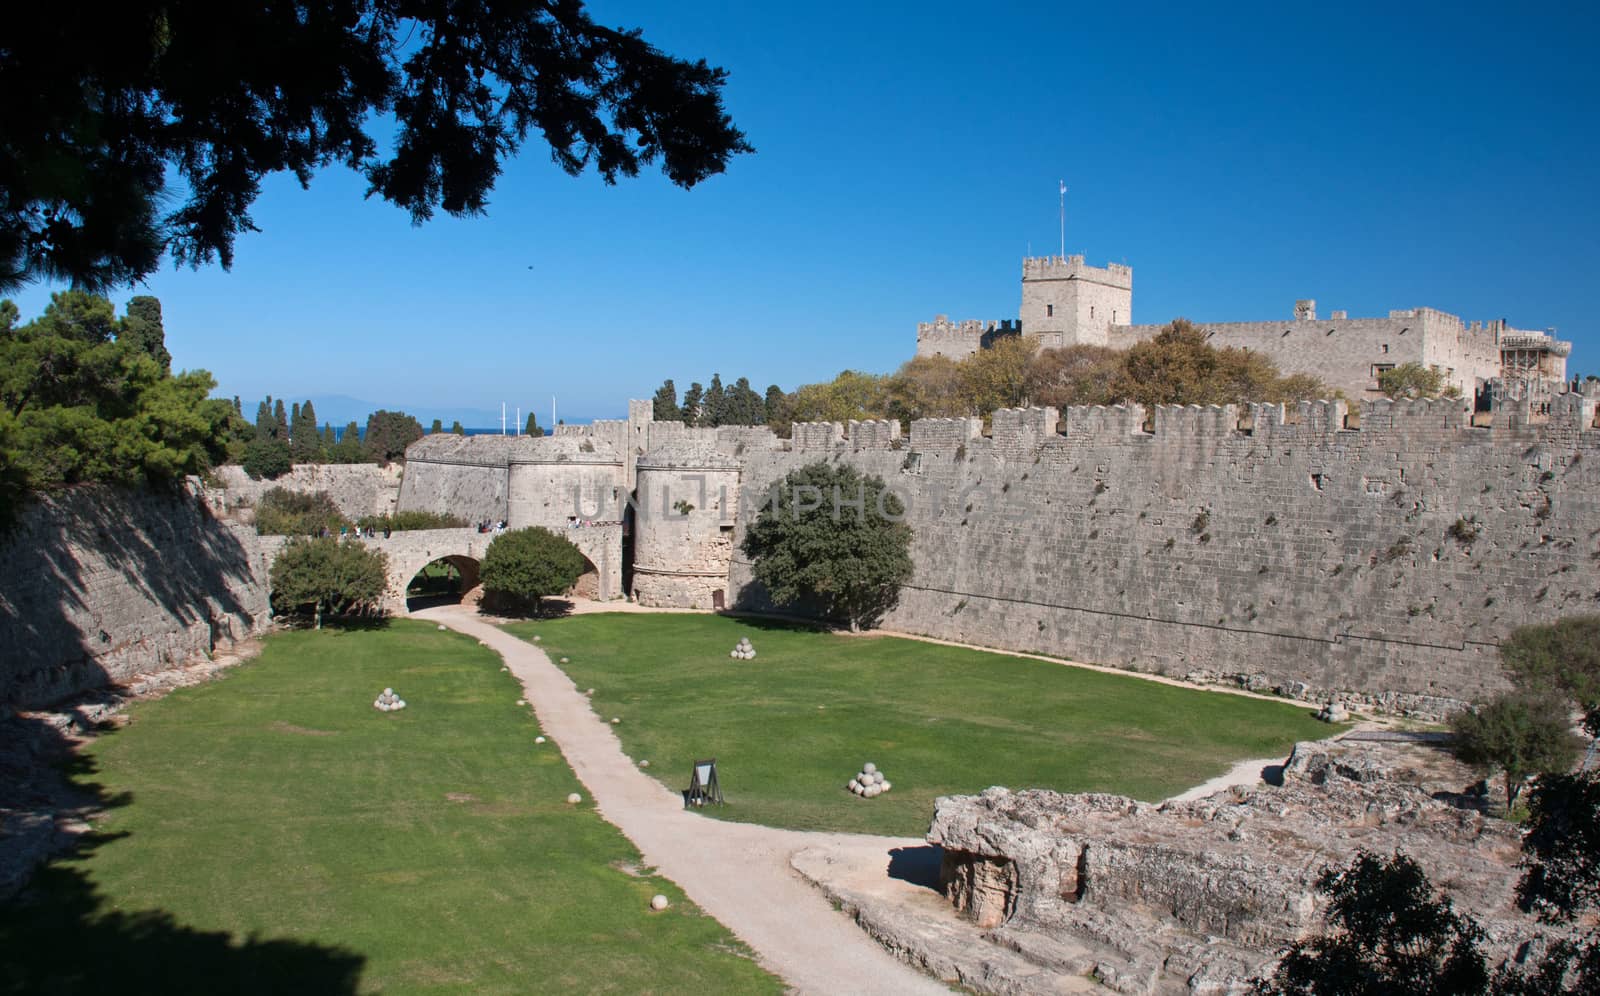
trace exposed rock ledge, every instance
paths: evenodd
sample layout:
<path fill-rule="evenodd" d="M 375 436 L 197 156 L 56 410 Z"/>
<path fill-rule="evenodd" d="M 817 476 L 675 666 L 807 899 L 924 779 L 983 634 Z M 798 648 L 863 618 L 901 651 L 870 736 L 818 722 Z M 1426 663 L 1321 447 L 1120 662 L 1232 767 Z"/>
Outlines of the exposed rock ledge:
<path fill-rule="evenodd" d="M 1511 904 L 1520 840 L 1515 827 L 1434 799 L 1398 769 L 1394 750 L 1323 744 L 1299 744 L 1286 764 L 1284 786 L 1228 790 L 1201 800 L 1152 805 L 1119 796 L 992 788 L 979 795 L 940 798 L 927 840 L 944 848 L 939 888 L 988 943 L 989 952 L 953 956 L 983 968 L 961 973 L 965 983 L 990 992 L 1059 992 L 1077 989 L 1087 977 L 1118 993 L 1244 993 L 1251 978 L 1269 972 L 1283 946 L 1319 924 L 1320 909 L 1314 881 L 1325 867 L 1343 865 L 1360 848 L 1386 855 L 1402 849 L 1486 929 L 1486 951 L 1494 961 L 1507 956 L 1536 929 Z"/>

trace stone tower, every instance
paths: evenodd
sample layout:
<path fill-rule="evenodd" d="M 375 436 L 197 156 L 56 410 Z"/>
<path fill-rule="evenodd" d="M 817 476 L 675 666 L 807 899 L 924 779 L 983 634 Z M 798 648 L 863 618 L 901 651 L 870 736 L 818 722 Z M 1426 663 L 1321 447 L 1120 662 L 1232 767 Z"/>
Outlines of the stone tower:
<path fill-rule="evenodd" d="M 1041 347 L 1048 348 L 1077 344 L 1107 345 L 1110 326 L 1131 324 L 1132 271 L 1130 267 L 1114 263 L 1101 268 L 1086 265 L 1082 256 L 1024 258 L 1020 318 L 1024 335 L 1037 338 Z"/>

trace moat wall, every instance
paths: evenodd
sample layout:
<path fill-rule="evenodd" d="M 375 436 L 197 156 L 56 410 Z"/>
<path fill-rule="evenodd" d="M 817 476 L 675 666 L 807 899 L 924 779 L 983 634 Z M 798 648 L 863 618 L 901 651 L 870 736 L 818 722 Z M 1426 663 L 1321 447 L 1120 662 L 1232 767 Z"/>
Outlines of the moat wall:
<path fill-rule="evenodd" d="M 1496 644 L 1516 626 L 1600 609 L 1600 431 L 1594 430 L 1595 400 L 1567 394 L 1544 425 L 1513 409 L 1498 413 L 1494 428 L 1471 428 L 1462 402 L 1371 403 L 1350 430 L 1343 402 L 1257 407 L 1252 414 L 1231 408 L 1160 408 L 1149 422 L 1139 407 L 1069 409 L 1059 423 L 1049 408 L 996 412 L 990 439 L 975 418 L 914 422 L 909 440 L 796 429 L 792 451 L 746 453 L 735 550 L 770 484 L 795 467 L 819 459 L 847 461 L 890 482 L 910 507 L 915 575 L 882 625 L 889 629 L 1171 675 L 1230 681 L 1309 698 L 1333 697 L 1431 716 L 1506 687 Z M 735 551 L 730 579 L 735 605 L 765 606 L 742 555 Z"/>
<path fill-rule="evenodd" d="M 23 509 L 15 526 L 0 538 L 0 703 L 23 707 L 42 706 L 83 691 L 124 682 L 135 675 L 173 667 L 263 630 L 269 622 L 267 564 L 279 542 L 214 518 L 196 494 L 168 495 L 138 494 L 103 488 L 83 488 L 35 501 Z"/>

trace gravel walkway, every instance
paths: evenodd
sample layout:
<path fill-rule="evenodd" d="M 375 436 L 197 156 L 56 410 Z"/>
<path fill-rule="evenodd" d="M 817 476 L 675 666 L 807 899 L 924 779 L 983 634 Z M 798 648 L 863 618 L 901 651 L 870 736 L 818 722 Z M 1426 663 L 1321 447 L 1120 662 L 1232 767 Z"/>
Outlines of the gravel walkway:
<path fill-rule="evenodd" d="M 462 606 L 442 606 L 411 613 L 415 617 L 441 623 L 481 641 L 501 655 L 511 673 L 519 679 L 543 729 L 552 738 L 590 794 L 599 812 L 633 842 L 647 861 L 753 949 L 763 965 L 800 993 L 942 993 L 950 990 L 893 958 L 792 870 L 789 859 L 798 851 L 818 847 L 881 853 L 886 884 L 891 849 L 925 847 L 924 840 L 792 831 L 705 818 L 683 810 L 681 798 L 632 765 L 610 727 L 592 712 L 588 700 L 539 648 L 505 633 Z"/>

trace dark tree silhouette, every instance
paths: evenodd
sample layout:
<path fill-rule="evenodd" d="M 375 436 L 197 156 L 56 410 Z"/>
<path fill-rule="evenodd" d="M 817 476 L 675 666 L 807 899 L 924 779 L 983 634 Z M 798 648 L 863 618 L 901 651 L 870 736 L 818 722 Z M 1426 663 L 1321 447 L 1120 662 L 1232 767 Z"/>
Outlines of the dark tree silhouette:
<path fill-rule="evenodd" d="M 108 5 L 70 0 L 9 8 L 0 45 L 0 246 L 0 293 L 45 278 L 96 291 L 133 282 L 153 271 L 167 252 L 179 263 L 231 265 L 236 235 L 256 229 L 248 212 L 267 175 L 288 171 L 306 186 L 317 169 L 337 162 L 364 173 L 371 193 L 401 206 L 419 223 L 441 208 L 456 217 L 481 214 L 503 164 L 534 131 L 548 143 L 554 163 L 573 176 L 593 165 L 608 184 L 658 162 L 670 181 L 687 188 L 724 170 L 731 156 L 752 150 L 722 108 L 723 69 L 662 54 L 633 31 L 598 26 L 576 0 L 510 0 L 472 5 L 440 0 L 247 0 L 219 4 L 130 0 Z M 378 122 L 394 123 L 393 139 L 369 133 Z M 169 171 L 187 195 L 179 200 L 166 187 Z"/>

